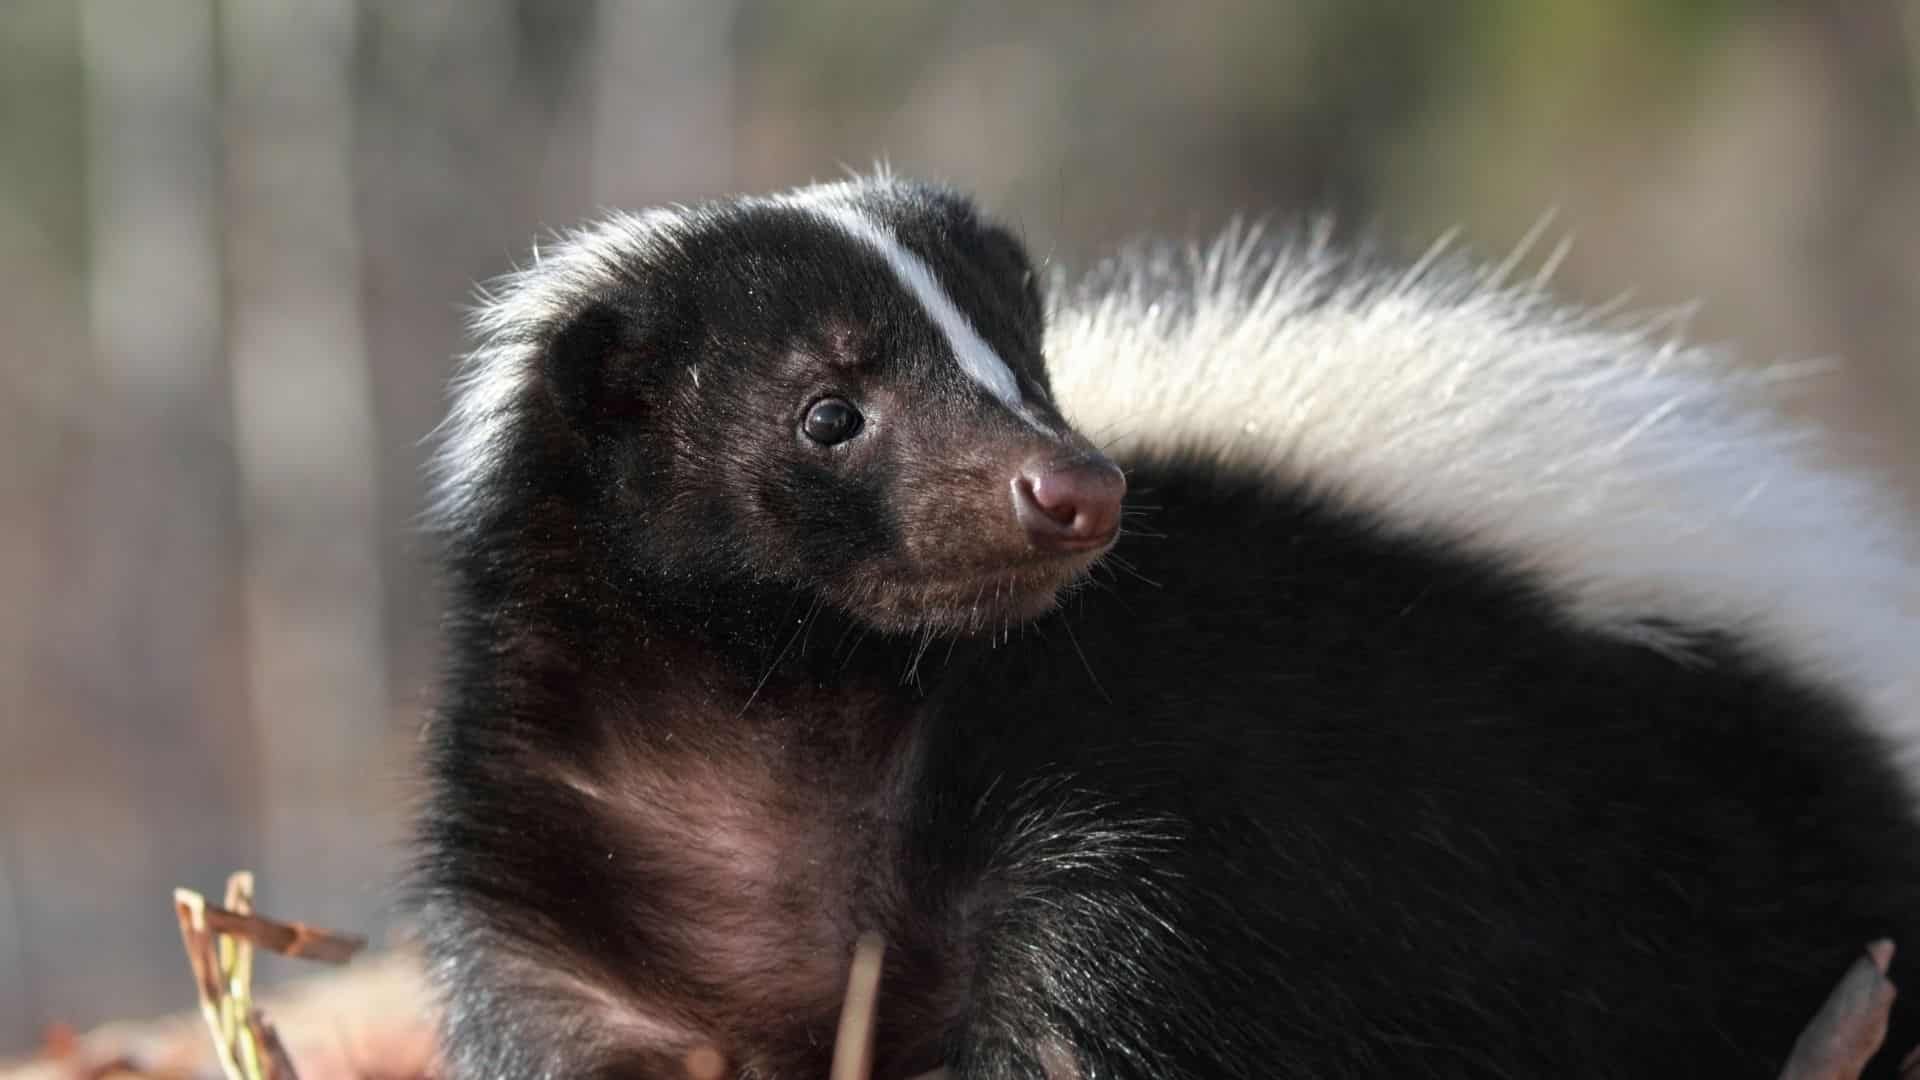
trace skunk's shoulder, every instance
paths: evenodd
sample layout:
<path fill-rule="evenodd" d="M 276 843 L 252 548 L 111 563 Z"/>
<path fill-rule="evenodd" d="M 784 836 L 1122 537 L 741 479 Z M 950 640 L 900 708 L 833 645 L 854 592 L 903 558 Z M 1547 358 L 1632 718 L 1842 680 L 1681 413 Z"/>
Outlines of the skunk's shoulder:
<path fill-rule="evenodd" d="M 1234 230 L 1204 249 L 1133 251 L 1075 283 L 1055 285 L 1047 346 L 1057 392 L 1071 421 L 1123 457 L 1190 455 L 1247 468 L 1366 516 L 1383 529 L 1447 540 L 1531 575 L 1581 624 L 1683 653 L 1688 630 L 1726 636 L 1849 698 L 1884 732 L 1920 735 L 1920 567 L 1900 504 L 1869 475 L 1839 467 L 1818 433 L 1785 420 L 1773 398 L 1791 369 L 1747 369 L 1673 339 L 1672 319 L 1633 320 L 1560 306 L 1535 282 L 1509 284 L 1504 272 L 1437 255 L 1401 272 L 1384 272 L 1334 252 L 1316 236 L 1272 245 L 1250 230 Z"/>

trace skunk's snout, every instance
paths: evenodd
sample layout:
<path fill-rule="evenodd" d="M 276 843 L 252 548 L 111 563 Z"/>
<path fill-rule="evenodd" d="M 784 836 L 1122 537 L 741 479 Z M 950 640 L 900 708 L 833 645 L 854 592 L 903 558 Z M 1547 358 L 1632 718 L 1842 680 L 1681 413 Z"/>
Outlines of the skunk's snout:
<path fill-rule="evenodd" d="M 1124 473 L 1111 460 L 1097 452 L 1090 452 L 1062 465 L 1039 458 L 1029 461 L 1011 483 L 1015 514 L 1034 548 L 1044 552 L 1062 554 L 1093 550 L 1111 542 L 1118 529 L 1126 483 Z"/>

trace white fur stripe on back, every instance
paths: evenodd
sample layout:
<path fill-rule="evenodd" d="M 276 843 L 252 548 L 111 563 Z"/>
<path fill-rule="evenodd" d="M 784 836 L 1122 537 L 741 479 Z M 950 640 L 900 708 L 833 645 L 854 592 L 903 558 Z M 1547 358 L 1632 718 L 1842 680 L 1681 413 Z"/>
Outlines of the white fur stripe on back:
<path fill-rule="evenodd" d="M 1540 289 L 1437 259 L 1398 277 L 1356 272 L 1314 239 L 1281 248 L 1235 233 L 1193 253 L 1142 253 L 1107 269 L 1078 291 L 1056 289 L 1046 347 L 1058 400 L 1076 427 L 1106 432 L 1115 455 L 1199 451 L 1307 488 L 1403 534 L 1452 540 L 1529 572 L 1581 624 L 1683 652 L 1687 630 L 1727 633 L 1850 697 L 1901 742 L 1920 784 L 1920 559 L 1897 502 L 1869 473 L 1839 469 L 1816 433 L 1787 422 L 1772 407 L 1790 370 L 1743 369 L 1714 354 L 1676 344 L 1659 321 L 1625 324 L 1556 307 Z"/>
<path fill-rule="evenodd" d="M 893 273 L 912 293 L 933 322 L 941 329 L 962 371 L 1033 428 L 1050 433 L 1025 404 L 1015 375 L 953 302 L 925 262 L 899 242 L 892 230 L 849 208 L 837 206 L 815 206 L 816 212 L 881 256 Z"/>

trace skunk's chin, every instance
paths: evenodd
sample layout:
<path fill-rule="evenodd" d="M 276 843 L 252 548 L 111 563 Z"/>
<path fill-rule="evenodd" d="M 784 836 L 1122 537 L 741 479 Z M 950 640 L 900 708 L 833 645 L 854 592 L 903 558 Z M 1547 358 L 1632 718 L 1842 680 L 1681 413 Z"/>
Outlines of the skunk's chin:
<path fill-rule="evenodd" d="M 960 636 L 996 634 L 1043 616 L 1058 606 L 1062 597 L 1086 576 L 1108 546 L 1099 549 L 965 573 L 879 573 L 834 589 L 834 604 L 856 619 L 882 631 L 904 633 L 936 633 Z"/>

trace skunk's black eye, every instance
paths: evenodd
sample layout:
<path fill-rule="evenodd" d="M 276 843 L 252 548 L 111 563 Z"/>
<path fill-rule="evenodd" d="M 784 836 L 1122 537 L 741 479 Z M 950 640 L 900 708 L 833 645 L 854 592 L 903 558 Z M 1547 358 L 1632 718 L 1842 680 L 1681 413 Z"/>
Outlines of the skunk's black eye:
<path fill-rule="evenodd" d="M 861 415 L 850 403 L 838 398 L 825 398 L 815 403 L 809 410 L 802 426 L 803 433 L 813 442 L 827 446 L 838 444 L 850 438 L 859 431 L 862 421 Z"/>

